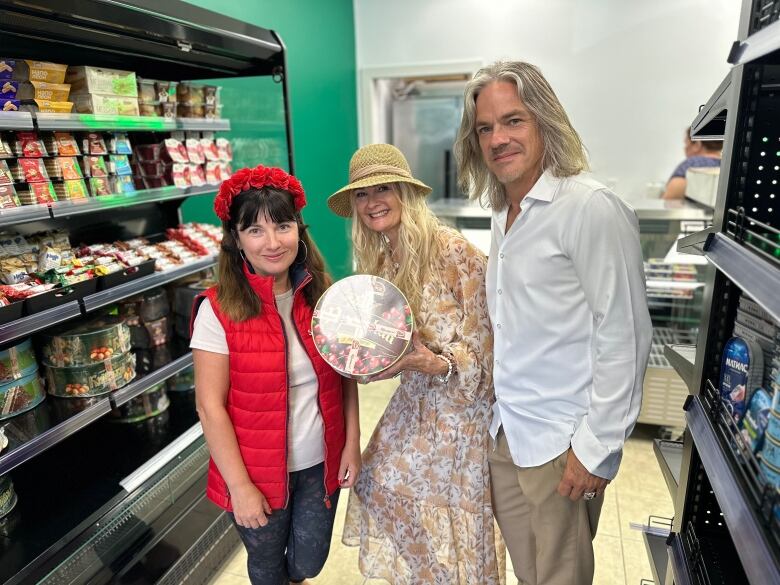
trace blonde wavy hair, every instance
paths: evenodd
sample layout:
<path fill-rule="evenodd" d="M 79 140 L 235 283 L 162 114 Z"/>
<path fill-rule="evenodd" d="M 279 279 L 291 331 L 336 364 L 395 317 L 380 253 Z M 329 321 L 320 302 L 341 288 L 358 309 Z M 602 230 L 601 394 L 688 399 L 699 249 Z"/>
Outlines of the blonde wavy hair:
<path fill-rule="evenodd" d="M 401 220 L 399 228 L 398 255 L 399 268 L 394 275 L 391 269 L 393 261 L 383 235 L 366 227 L 357 214 L 354 202 L 354 192 L 349 195 L 353 198 L 352 213 L 352 233 L 353 251 L 357 266 L 357 272 L 380 276 L 392 282 L 404 293 L 416 318 L 420 307 L 423 284 L 437 278 L 437 274 L 431 270 L 434 259 L 438 256 L 439 248 L 437 235 L 440 225 L 438 220 L 426 205 L 424 197 L 417 193 L 413 187 L 403 182 L 387 183 L 399 197 L 401 204 Z"/>
<path fill-rule="evenodd" d="M 517 87 L 518 95 L 537 123 L 543 144 L 542 168 L 557 177 L 567 177 L 589 170 L 586 151 L 580 137 L 572 125 L 561 103 L 538 67 L 521 61 L 498 61 L 479 70 L 467 85 L 464 94 L 464 111 L 454 147 L 460 187 L 474 199 L 482 202 L 485 197 L 490 207 L 501 211 L 506 205 L 505 188 L 488 169 L 484 161 L 475 127 L 476 119 L 476 100 L 482 90 L 491 83 L 501 81 L 513 83 Z"/>

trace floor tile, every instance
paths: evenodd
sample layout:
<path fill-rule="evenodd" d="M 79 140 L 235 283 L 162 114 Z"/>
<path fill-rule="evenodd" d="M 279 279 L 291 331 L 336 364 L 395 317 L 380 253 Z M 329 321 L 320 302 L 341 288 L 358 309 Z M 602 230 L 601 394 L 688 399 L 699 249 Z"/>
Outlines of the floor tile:
<path fill-rule="evenodd" d="M 628 585 L 638 585 L 642 579 L 652 580 L 653 576 L 650 566 L 650 562 L 645 545 L 643 541 L 627 540 L 622 540 L 623 552 L 623 559 L 626 577 L 624 582 Z"/>
<path fill-rule="evenodd" d="M 611 485 L 606 490 L 604 496 L 604 501 L 599 520 L 597 533 L 620 538 L 621 534 L 616 491 Z"/>
<path fill-rule="evenodd" d="M 626 583 L 625 576 L 625 571 L 623 561 L 623 553 L 621 540 L 616 537 L 598 534 L 594 542 L 595 564 L 594 585 L 623 585 Z"/>
<path fill-rule="evenodd" d="M 251 585 L 248 577 L 244 577 L 235 575 L 228 573 L 220 573 L 215 576 L 209 583 L 209 585 Z"/>
<path fill-rule="evenodd" d="M 316 578 L 308 580 L 313 585 L 362 585 L 365 580 L 358 568 L 358 561 L 359 549 L 356 547 L 349 547 L 334 539 L 329 557 L 321 573 Z"/>
<path fill-rule="evenodd" d="M 245 547 L 240 543 L 231 557 L 223 564 L 222 569 L 223 572 L 229 573 L 234 575 L 248 577 L 247 566 L 247 553 Z"/>

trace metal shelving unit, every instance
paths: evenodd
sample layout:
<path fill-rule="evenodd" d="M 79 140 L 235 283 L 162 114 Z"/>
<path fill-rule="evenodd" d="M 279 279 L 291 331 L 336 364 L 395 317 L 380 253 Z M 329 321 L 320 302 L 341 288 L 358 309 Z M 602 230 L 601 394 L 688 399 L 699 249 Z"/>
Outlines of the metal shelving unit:
<path fill-rule="evenodd" d="M 696 346 L 688 344 L 681 344 L 673 343 L 664 345 L 663 353 L 668 362 L 675 370 L 685 383 L 689 390 L 692 392 L 694 385 Z"/>
<path fill-rule="evenodd" d="M 673 499 L 678 491 L 683 454 L 683 443 L 680 441 L 674 441 L 655 439 L 653 442 L 653 448 L 664 478 L 671 495 Z"/>
<path fill-rule="evenodd" d="M 22 111 L 15 112 L 0 112 L 0 130 L 34 130 L 33 118 L 30 112 Z"/>
<path fill-rule="evenodd" d="M 176 130 L 203 131 L 227 131 L 231 130 L 230 121 L 226 119 L 188 118 L 169 118 L 150 116 L 124 116 L 118 115 L 42 113 L 38 112 L 33 115 L 34 126 L 39 130 L 100 131 L 127 131 L 168 132 Z"/>

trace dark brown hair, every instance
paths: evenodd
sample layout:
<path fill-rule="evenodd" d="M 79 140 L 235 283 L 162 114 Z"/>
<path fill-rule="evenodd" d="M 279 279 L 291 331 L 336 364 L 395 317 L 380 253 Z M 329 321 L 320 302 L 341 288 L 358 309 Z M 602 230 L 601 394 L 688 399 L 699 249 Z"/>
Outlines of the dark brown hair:
<path fill-rule="evenodd" d="M 218 283 L 217 298 L 221 311 L 234 322 L 242 322 L 260 314 L 262 309 L 261 301 L 249 284 L 243 270 L 244 262 L 238 246 L 237 233 L 251 226 L 260 215 L 264 216 L 275 223 L 294 222 L 298 225 L 299 237 L 306 247 L 299 246 L 299 252 L 294 263 L 301 264 L 311 274 L 312 280 L 303 290 L 304 297 L 310 307 L 314 307 L 318 299 L 331 283 L 331 279 L 327 272 L 324 259 L 309 234 L 307 225 L 303 223 L 302 215 L 294 209 L 292 196 L 288 192 L 266 187 L 259 189 L 251 189 L 241 193 L 233 199 L 230 208 L 230 220 L 222 223 L 223 235 L 218 262 Z"/>

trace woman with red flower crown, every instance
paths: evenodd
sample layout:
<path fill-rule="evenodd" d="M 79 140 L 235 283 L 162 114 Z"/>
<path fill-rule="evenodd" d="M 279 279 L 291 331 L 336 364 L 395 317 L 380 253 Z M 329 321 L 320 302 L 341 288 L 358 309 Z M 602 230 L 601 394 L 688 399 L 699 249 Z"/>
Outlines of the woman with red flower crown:
<path fill-rule="evenodd" d="M 309 331 L 314 304 L 330 283 L 322 257 L 308 233 L 300 212 L 307 202 L 300 182 L 279 168 L 242 168 L 222 184 L 213 205 L 224 229 L 218 264 L 218 285 L 201 294 L 194 303 L 192 340 L 197 408 L 211 456 L 207 484 L 207 497 L 229 512 L 248 553 L 248 574 L 253 585 L 299 583 L 320 573 L 328 554 L 339 489 L 353 486 L 360 470 L 358 406 L 356 382 L 339 376 L 318 354 Z"/>

